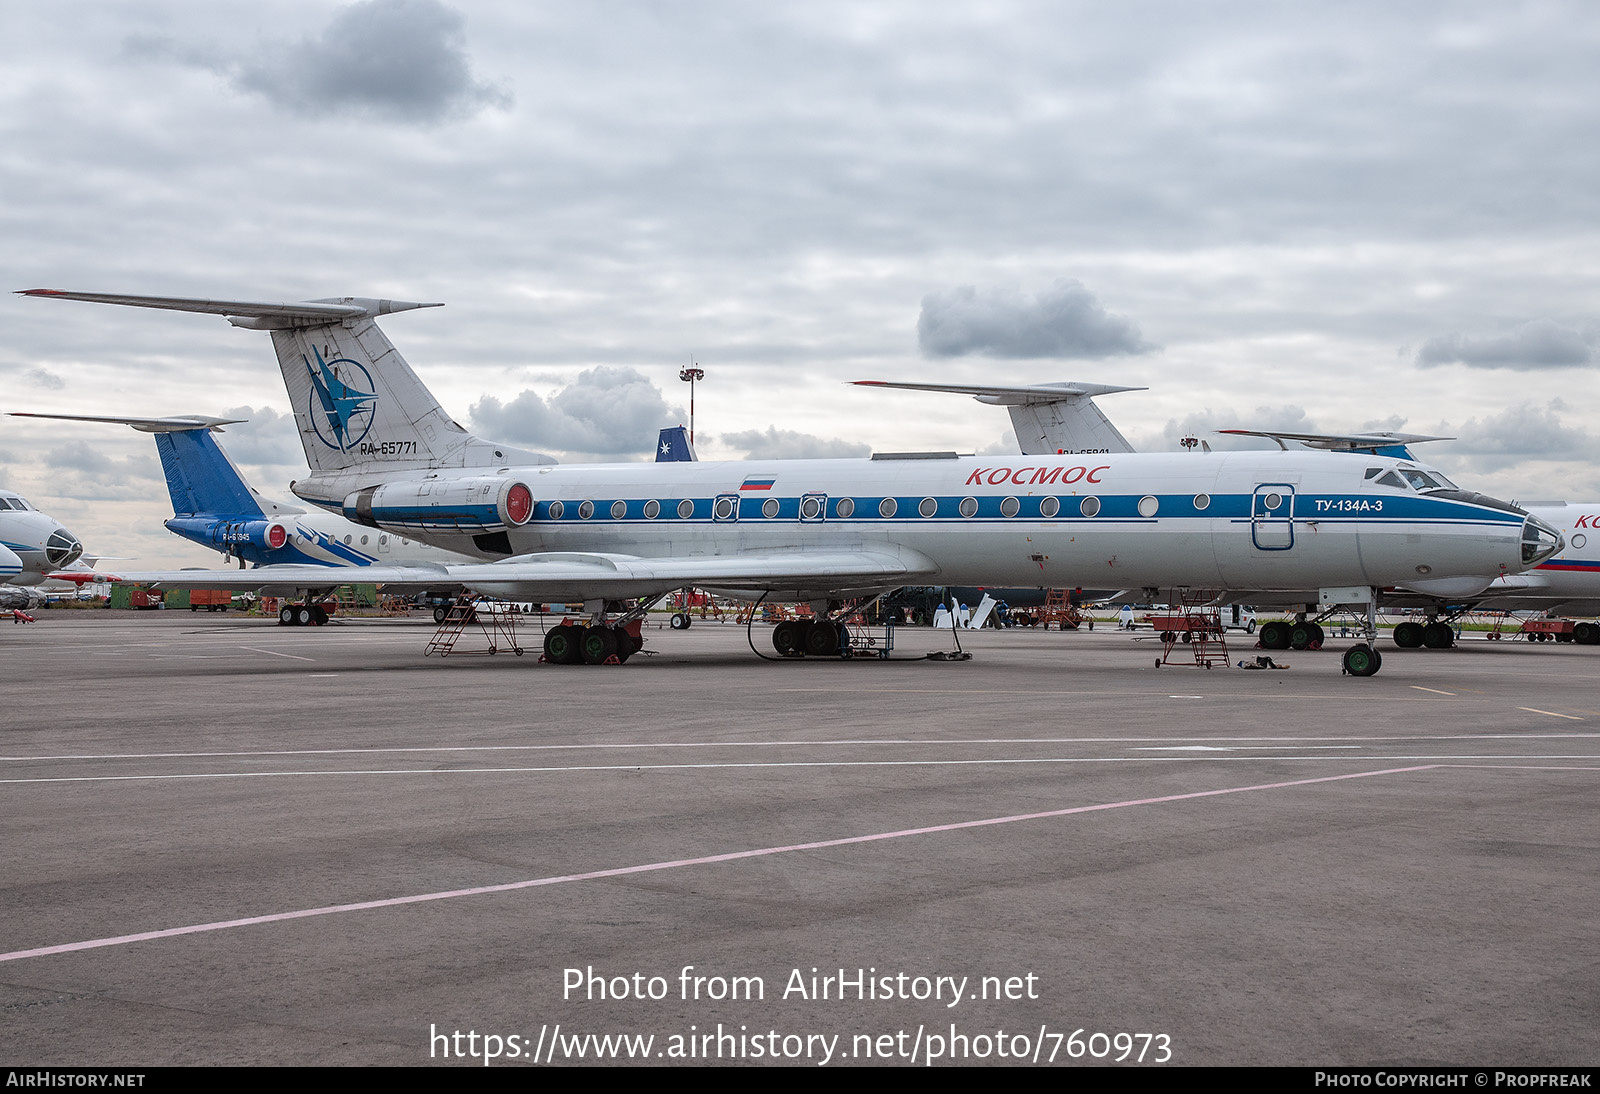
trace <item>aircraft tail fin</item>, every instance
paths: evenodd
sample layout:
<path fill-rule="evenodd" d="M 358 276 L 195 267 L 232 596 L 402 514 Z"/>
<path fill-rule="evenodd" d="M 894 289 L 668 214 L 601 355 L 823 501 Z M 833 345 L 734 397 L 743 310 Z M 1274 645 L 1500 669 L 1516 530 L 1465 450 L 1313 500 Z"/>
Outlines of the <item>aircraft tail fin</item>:
<path fill-rule="evenodd" d="M 315 472 L 330 473 L 377 465 L 395 469 L 487 466 L 506 462 L 505 449 L 477 438 L 451 418 L 368 314 L 327 324 L 272 327 L 272 339 L 309 467 Z"/>
<path fill-rule="evenodd" d="M 238 328 L 270 331 L 309 467 L 315 472 L 327 474 L 378 467 L 396 469 L 493 466 L 510 462 L 547 464 L 555 462 L 551 457 L 494 444 L 473 436 L 448 415 L 373 320 L 378 316 L 441 305 L 374 298 L 348 297 L 297 302 L 228 301 L 191 298 L 118 295 L 35 289 L 20 292 L 24 295 L 221 315 Z"/>
<path fill-rule="evenodd" d="M 680 426 L 665 428 L 660 431 L 656 454 L 656 462 L 696 462 L 698 458 L 688 437 L 687 428 Z"/>
<path fill-rule="evenodd" d="M 219 514 L 232 518 L 264 516 L 264 511 L 237 468 L 208 431 L 200 429 L 156 433 L 155 438 L 175 516 Z"/>

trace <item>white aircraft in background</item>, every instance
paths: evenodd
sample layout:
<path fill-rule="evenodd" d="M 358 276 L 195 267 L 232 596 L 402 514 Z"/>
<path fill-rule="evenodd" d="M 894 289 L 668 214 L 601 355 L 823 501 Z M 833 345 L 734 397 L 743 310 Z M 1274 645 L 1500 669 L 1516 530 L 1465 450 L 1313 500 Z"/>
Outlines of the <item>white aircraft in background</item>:
<path fill-rule="evenodd" d="M 212 435 L 242 421 L 189 414 L 154 418 L 13 412 L 11 416 L 126 425 L 155 437 L 175 515 L 164 524 L 174 534 L 238 560 L 239 567 L 294 564 L 357 568 L 379 564 L 439 566 L 469 561 L 465 556 L 350 522 L 336 515 L 287 504 L 263 496 L 247 481 Z M 320 605 L 284 605 L 279 621 L 286 624 L 327 622 Z M 437 596 L 452 595 L 455 586 L 442 581 Z M 339 575 L 344 582 L 365 581 L 363 574 Z"/>
<path fill-rule="evenodd" d="M 1524 572 L 1480 575 L 1481 581 L 1405 580 L 1380 593 L 1381 604 L 1398 608 L 1419 607 L 1431 613 L 1428 624 L 1405 621 L 1394 628 L 1395 643 L 1402 648 L 1448 648 L 1456 640 L 1448 619 L 1471 610 L 1535 611 L 1575 615 L 1600 615 L 1600 542 L 1590 542 L 1600 523 L 1600 503 L 1530 502 L 1519 508 L 1560 533 L 1562 544 L 1558 551 Z M 861 386 L 978 394 L 980 402 L 1010 406 L 1019 439 L 1025 427 L 1033 430 L 1025 447 L 1053 451 L 1096 451 L 1119 444 L 1113 451 L 1133 450 L 1092 402 L 1091 395 L 1132 389 L 1074 382 L 1006 387 L 858 381 Z M 1367 473 L 1381 483 L 1440 497 L 1456 487 L 1437 470 L 1416 464 L 1408 446 L 1450 437 L 1378 431 L 1343 434 L 1321 434 L 1266 430 L 1225 429 L 1221 434 L 1271 439 L 1285 452 L 1291 442 L 1323 451 L 1391 457 L 1407 462 L 1385 470 L 1369 465 Z M 1303 644 L 1315 631 L 1295 632 L 1295 626 L 1268 623 L 1262 630 L 1263 645 Z M 1573 631 L 1576 642 L 1600 645 L 1600 624 L 1582 622 Z M 1220 603 L 1256 602 L 1242 592 L 1218 589 Z M 1038 406 L 1031 418 L 1019 420 L 1016 401 L 1031 399 Z M 1295 610 L 1306 605 L 1279 600 L 1270 604 Z M 1293 519 L 1310 524 L 1313 516 L 1303 511 Z"/>
<path fill-rule="evenodd" d="M 1556 531 L 1501 502 L 1475 495 L 1432 496 L 1376 483 L 1355 460 L 1322 452 L 1238 452 L 1205 456 L 1118 453 L 995 458 L 926 453 L 865 459 L 564 466 L 475 437 L 451 419 L 376 325 L 375 317 L 430 305 L 361 298 L 273 304 L 29 290 L 24 295 L 216 314 L 243 328 L 270 331 L 312 474 L 291 487 L 297 496 L 359 523 L 493 561 L 445 568 L 450 578 L 495 596 L 583 603 L 590 625 L 551 629 L 545 655 L 554 662 L 619 660 L 639 647 L 638 622 L 649 602 L 687 584 L 823 605 L 912 584 L 1104 585 L 1108 574 L 1125 586 L 1316 589 L 1323 602 L 1367 604 L 1369 639 L 1375 635 L 1374 591 L 1423 572 L 1441 578 L 1518 572 L 1547 558 L 1561 547 Z M 838 620 L 823 617 L 803 628 L 775 628 L 774 643 L 784 655 L 837 654 L 844 636 Z M 304 565 L 208 575 L 204 585 L 240 588 L 240 581 L 315 580 Z M 438 578 L 415 567 L 372 567 L 368 579 L 393 586 Z M 1345 653 L 1345 670 L 1362 677 L 1376 672 L 1382 658 L 1365 642 Z M 155 579 L 201 586 L 194 573 L 171 572 Z"/>
<path fill-rule="evenodd" d="M 17 493 L 0 488 L 0 609 L 29 608 L 43 602 L 40 595 L 29 590 L 44 583 L 51 574 L 73 564 L 83 553 L 82 543 L 58 521 L 35 508 Z"/>

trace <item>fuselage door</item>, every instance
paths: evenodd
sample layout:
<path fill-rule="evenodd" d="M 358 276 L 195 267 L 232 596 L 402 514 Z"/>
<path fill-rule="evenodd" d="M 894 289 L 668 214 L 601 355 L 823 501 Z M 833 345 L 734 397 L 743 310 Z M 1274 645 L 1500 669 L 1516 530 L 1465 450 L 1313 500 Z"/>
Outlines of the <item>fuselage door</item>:
<path fill-rule="evenodd" d="M 799 517 L 802 522 L 819 522 L 825 519 L 827 508 L 827 495 L 819 493 L 808 493 L 803 496 L 799 508 Z"/>
<path fill-rule="evenodd" d="M 716 497 L 713 507 L 713 519 L 717 522 L 724 522 L 737 521 L 739 517 L 739 510 L 740 496 L 736 494 L 723 494 Z"/>
<path fill-rule="evenodd" d="M 1293 510 L 1295 494 L 1293 484 L 1267 483 L 1256 486 L 1252 499 L 1251 526 L 1253 546 L 1260 550 L 1288 550 L 1294 546 Z"/>

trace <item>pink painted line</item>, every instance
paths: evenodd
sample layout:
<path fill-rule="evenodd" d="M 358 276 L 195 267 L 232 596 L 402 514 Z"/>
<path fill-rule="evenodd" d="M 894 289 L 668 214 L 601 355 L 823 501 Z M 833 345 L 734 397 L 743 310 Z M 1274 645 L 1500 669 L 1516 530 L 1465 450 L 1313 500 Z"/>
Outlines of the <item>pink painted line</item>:
<path fill-rule="evenodd" d="M 930 826 L 805 843 L 755 849 L 470 888 L 328 906 L 178 927 L 2 953 L 0 963 L 167 938 L 315 917 L 520 890 L 574 882 L 601 879 L 805 851 L 1133 807 L 1387 775 L 1427 771 L 1443 765 L 1427 765 L 1362 772 L 1132 800 Z"/>

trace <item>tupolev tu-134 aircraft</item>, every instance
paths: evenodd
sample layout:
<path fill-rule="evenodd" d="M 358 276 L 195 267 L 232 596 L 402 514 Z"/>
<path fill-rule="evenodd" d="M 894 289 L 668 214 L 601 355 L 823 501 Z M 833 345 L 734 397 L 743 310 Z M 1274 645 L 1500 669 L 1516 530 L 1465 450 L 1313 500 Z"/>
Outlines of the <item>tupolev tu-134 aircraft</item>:
<path fill-rule="evenodd" d="M 551 629 L 544 652 L 554 662 L 619 660 L 639 647 L 638 621 L 653 600 L 687 584 L 826 605 L 908 584 L 1316 589 L 1324 602 L 1368 606 L 1368 640 L 1346 652 L 1345 669 L 1355 676 L 1376 673 L 1374 589 L 1406 581 L 1522 571 L 1555 553 L 1562 543 L 1554 529 L 1504 502 L 1459 489 L 1420 494 L 1389 488 L 1364 473 L 1368 462 L 1322 452 L 1230 452 L 1205 455 L 1121 453 L 962 458 L 952 453 L 879 454 L 870 459 L 569 465 L 477 438 L 451 419 L 374 322 L 378 316 L 437 305 L 364 298 L 268 303 L 26 290 L 23 295 L 215 314 L 242 328 L 270 331 L 312 474 L 291 487 L 298 497 L 357 522 L 487 560 L 443 568 L 452 579 L 493 596 L 584 603 L 588 627 Z M 145 580 L 213 587 L 326 587 L 329 571 L 288 565 L 247 571 L 130 575 Z M 778 628 L 773 638 L 782 655 L 831 654 L 841 649 L 842 627 L 825 615 L 806 629 Z M 438 584 L 439 569 L 375 566 L 362 579 L 398 586 Z"/>

